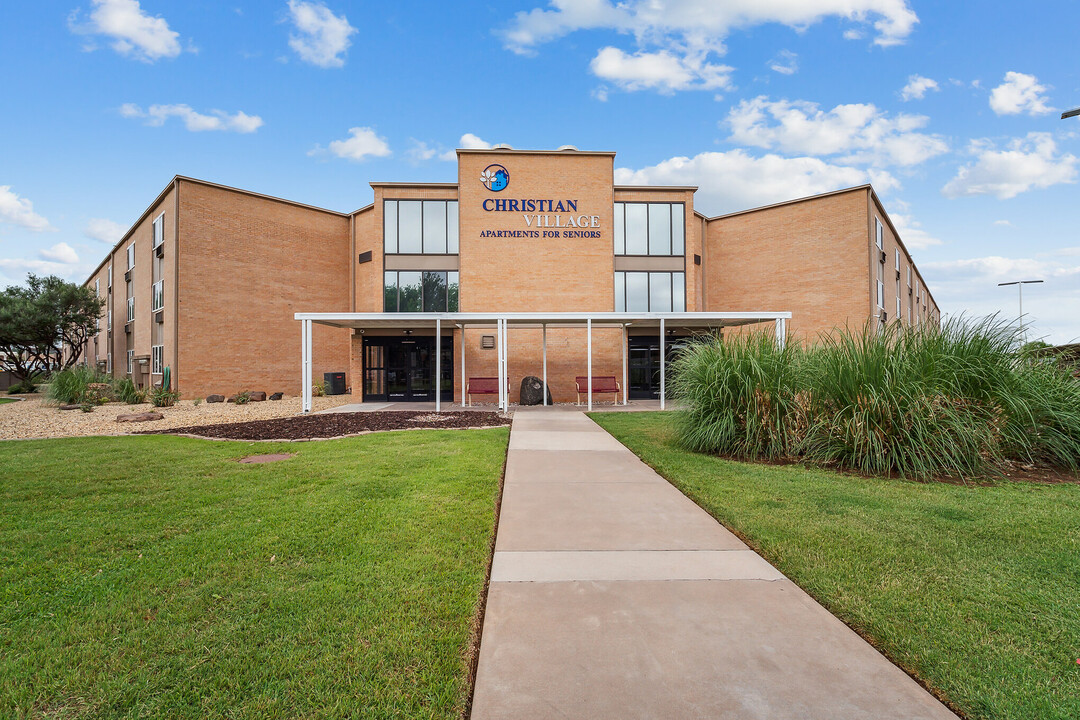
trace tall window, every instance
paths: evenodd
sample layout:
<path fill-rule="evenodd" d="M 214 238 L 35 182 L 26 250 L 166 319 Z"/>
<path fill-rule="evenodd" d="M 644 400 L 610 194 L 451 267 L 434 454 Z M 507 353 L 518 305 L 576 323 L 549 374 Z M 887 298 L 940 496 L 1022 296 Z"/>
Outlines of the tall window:
<path fill-rule="evenodd" d="M 152 228 L 153 230 L 153 248 L 156 248 L 163 243 L 164 237 L 164 213 L 161 213 L 153 222 Z"/>
<path fill-rule="evenodd" d="M 164 308 L 164 301 L 163 297 L 164 293 L 163 284 L 163 280 L 159 280 L 152 285 L 152 306 L 151 310 L 155 312 Z"/>
<path fill-rule="evenodd" d="M 458 312 L 459 276 L 458 271 L 385 271 L 384 276 L 384 312 Z"/>
<path fill-rule="evenodd" d="M 615 241 L 614 254 L 619 255 L 637 255 L 680 256 L 685 254 L 685 206 L 681 203 L 624 203 L 618 202 L 614 204 L 615 224 Z"/>
<path fill-rule="evenodd" d="M 151 347 L 152 353 L 152 366 L 151 370 L 152 374 L 162 374 L 163 356 L 163 345 L 154 345 Z"/>
<path fill-rule="evenodd" d="M 877 265 L 877 305 L 880 311 L 884 311 L 885 306 L 884 289 L 884 276 L 885 262 L 883 248 L 883 226 L 880 220 L 875 218 L 876 230 L 876 246 L 878 250 Z"/>
<path fill-rule="evenodd" d="M 134 242 L 128 246 L 127 251 L 127 270 L 132 270 L 135 265 L 135 249 Z"/>
<path fill-rule="evenodd" d="M 458 202 L 449 200 L 384 200 L 384 253 L 389 254 L 457 254 L 459 250 L 458 221 Z"/>
<path fill-rule="evenodd" d="M 134 366 L 134 349 L 128 349 L 126 353 L 127 361 L 127 373 L 132 375 Z"/>
<path fill-rule="evenodd" d="M 622 272 L 615 272 L 615 312 L 685 312 L 685 272 Z"/>
<path fill-rule="evenodd" d="M 900 319 L 902 315 L 901 308 L 902 308 L 901 281 L 901 261 L 899 248 L 895 249 L 895 278 L 896 276 L 895 288 L 896 319 Z"/>

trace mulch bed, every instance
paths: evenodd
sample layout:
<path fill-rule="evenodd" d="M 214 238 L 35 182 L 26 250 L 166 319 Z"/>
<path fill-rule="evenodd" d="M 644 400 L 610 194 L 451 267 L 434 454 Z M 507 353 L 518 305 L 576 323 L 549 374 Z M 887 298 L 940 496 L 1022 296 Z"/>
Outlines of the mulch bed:
<path fill-rule="evenodd" d="M 317 414 L 274 419 L 144 431 L 137 434 L 179 434 L 231 440 L 295 440 L 338 437 L 366 432 L 426 428 L 467 428 L 509 426 L 511 420 L 494 412 L 453 412 L 435 413 L 428 411 L 388 411 L 384 412 L 345 412 Z"/>

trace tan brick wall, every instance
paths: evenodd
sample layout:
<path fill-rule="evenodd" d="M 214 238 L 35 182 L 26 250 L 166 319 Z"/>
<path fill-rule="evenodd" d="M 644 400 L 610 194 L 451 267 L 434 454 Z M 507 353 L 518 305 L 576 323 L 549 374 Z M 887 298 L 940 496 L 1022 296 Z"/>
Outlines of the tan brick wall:
<path fill-rule="evenodd" d="M 866 188 L 715 219 L 708 222 L 705 258 L 706 308 L 711 311 L 791 311 L 789 332 L 804 340 L 846 324 L 860 328 L 868 316 L 871 301 L 868 274 L 869 258 Z"/>
<path fill-rule="evenodd" d="M 180 181 L 181 221 L 179 255 L 180 266 L 178 387 L 186 397 L 215 393 L 230 394 L 242 389 L 299 394 L 301 387 L 300 354 L 300 323 L 292 318 L 295 312 L 349 312 L 350 245 L 348 217 L 194 182 Z M 315 326 L 313 340 L 313 375 L 317 381 L 325 371 L 347 370 L 349 363 L 349 346 L 347 330 Z"/>

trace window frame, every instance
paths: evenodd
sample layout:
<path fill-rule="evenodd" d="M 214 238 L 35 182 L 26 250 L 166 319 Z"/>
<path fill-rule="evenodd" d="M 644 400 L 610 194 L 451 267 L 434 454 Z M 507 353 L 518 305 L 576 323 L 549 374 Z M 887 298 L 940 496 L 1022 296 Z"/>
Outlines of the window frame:
<path fill-rule="evenodd" d="M 669 312 L 673 313 L 686 312 L 686 271 L 614 271 L 613 278 L 614 312 Z M 628 275 L 645 276 L 645 288 L 646 308 L 642 310 L 628 310 L 629 292 L 630 283 Z M 652 309 L 654 276 L 667 275 L 668 288 L 671 305 L 670 309 Z M 676 276 L 681 276 L 681 282 L 676 282 Z M 681 309 L 675 304 L 678 298 Z"/>
<path fill-rule="evenodd" d="M 458 312 L 460 307 L 460 271 L 456 270 L 383 270 L 383 313 L 417 312 Z M 445 275 L 446 301 L 446 310 L 424 310 L 425 304 L 424 288 L 426 283 L 423 275 L 439 273 Z M 400 311 L 401 301 L 401 284 L 400 273 L 419 273 L 420 297 L 419 310 L 409 311 Z M 387 281 L 392 274 L 394 278 L 394 282 L 396 305 L 395 309 L 387 309 L 386 305 L 387 293 Z M 455 294 L 453 296 L 457 306 L 451 309 L 452 288 Z"/>
<path fill-rule="evenodd" d="M 614 228 L 613 235 L 613 255 L 620 257 L 686 257 L 686 202 L 652 201 L 630 201 L 620 200 L 613 203 Z M 628 205 L 645 205 L 645 253 L 627 253 L 626 218 Z M 668 253 L 651 253 L 652 206 L 664 206 L 668 208 L 668 236 L 667 241 Z M 680 230 L 678 242 L 682 252 L 676 252 L 676 231 L 677 226 Z M 678 213 L 681 222 L 675 220 Z M 675 210 L 675 206 L 680 207 L 677 214 Z"/>
<path fill-rule="evenodd" d="M 132 375 L 134 366 L 134 356 L 135 352 L 134 349 L 129 349 L 126 351 L 127 363 L 127 374 Z"/>
<path fill-rule="evenodd" d="M 152 250 L 163 244 L 164 240 L 164 222 L 165 212 L 163 211 L 152 221 Z"/>
<path fill-rule="evenodd" d="M 441 198 L 383 198 L 383 255 L 458 255 L 460 251 L 460 230 L 459 226 L 460 210 L 458 199 Z M 401 206 L 403 202 L 420 204 L 420 229 L 419 252 L 401 252 Z M 429 204 L 443 204 L 444 239 L 442 252 L 434 249 L 428 250 L 425 246 L 425 205 Z M 387 236 L 390 214 L 387 207 L 393 202 L 393 220 L 394 240 L 392 248 L 388 241 Z M 451 205 L 455 208 L 451 212 Z"/>
<path fill-rule="evenodd" d="M 156 312 L 164 309 L 164 280 L 162 279 L 152 284 L 152 305 L 151 312 Z"/>
<path fill-rule="evenodd" d="M 163 375 L 163 345 L 151 345 L 151 375 Z"/>
<path fill-rule="evenodd" d="M 134 269 L 135 265 L 135 245 L 134 241 L 129 244 L 126 250 L 127 256 L 127 270 L 130 271 Z"/>
<path fill-rule="evenodd" d="M 127 299 L 127 322 L 132 322 L 135 318 L 135 297 L 130 295 Z"/>

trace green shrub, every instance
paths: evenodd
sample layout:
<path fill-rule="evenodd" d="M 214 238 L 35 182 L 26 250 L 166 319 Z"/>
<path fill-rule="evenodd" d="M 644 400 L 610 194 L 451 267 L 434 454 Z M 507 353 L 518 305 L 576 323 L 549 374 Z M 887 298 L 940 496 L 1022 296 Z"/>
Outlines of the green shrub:
<path fill-rule="evenodd" d="M 234 402 L 238 405 L 243 405 L 248 403 L 250 399 L 250 391 L 246 390 L 240 390 L 235 396 Z"/>
<path fill-rule="evenodd" d="M 36 392 L 38 385 L 32 380 L 26 379 L 18 383 L 9 387 L 8 394 L 28 394 Z"/>
<path fill-rule="evenodd" d="M 51 376 L 48 389 L 46 394 L 48 399 L 59 404 L 80 404 L 88 399 L 93 402 L 97 399 L 89 397 L 89 385 L 97 383 L 109 384 L 112 380 L 109 376 L 99 373 L 95 370 L 85 366 L 77 366 L 55 373 Z"/>
<path fill-rule="evenodd" d="M 116 382 L 114 389 L 114 395 L 121 401 L 129 405 L 140 404 L 146 401 L 146 389 L 141 389 L 136 387 L 130 378 L 125 377 Z"/>
<path fill-rule="evenodd" d="M 312 385 L 311 393 L 313 397 L 321 397 L 325 395 L 325 383 L 322 381 L 314 381 Z"/>
<path fill-rule="evenodd" d="M 171 407 L 179 398 L 179 393 L 171 391 L 161 386 L 152 388 L 149 392 L 149 400 L 154 407 Z"/>
<path fill-rule="evenodd" d="M 1017 331 L 993 318 L 975 322 L 959 319 L 939 325 L 926 324 L 914 329 L 893 323 L 879 332 L 874 326 L 834 333 L 805 348 L 790 343 L 781 351 L 770 334 L 760 333 L 694 343 L 672 363 L 673 389 L 687 407 L 677 423 L 680 441 L 690 449 L 747 458 L 796 459 L 872 473 L 923 478 L 938 475 L 986 475 L 1006 461 L 1050 464 L 1071 469 L 1080 468 L 1080 385 L 1056 364 L 1029 353 L 1018 353 Z"/>
<path fill-rule="evenodd" d="M 193 399 L 193 406 L 197 407 L 201 405 L 202 401 L 202 397 L 197 397 Z"/>

